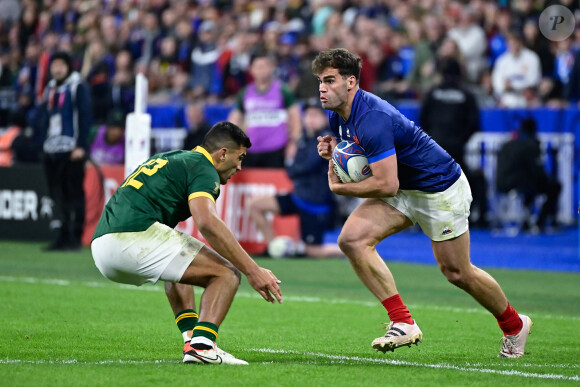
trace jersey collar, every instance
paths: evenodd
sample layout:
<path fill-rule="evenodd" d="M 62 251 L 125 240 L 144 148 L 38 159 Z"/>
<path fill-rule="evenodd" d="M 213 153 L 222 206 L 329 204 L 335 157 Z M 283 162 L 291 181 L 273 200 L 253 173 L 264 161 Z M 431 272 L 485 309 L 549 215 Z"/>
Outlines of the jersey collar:
<path fill-rule="evenodd" d="M 198 146 L 193 149 L 193 150 L 202 154 L 211 162 L 211 164 L 215 166 L 214 162 L 211 156 L 208 152 L 207 150 L 200 146 Z"/>

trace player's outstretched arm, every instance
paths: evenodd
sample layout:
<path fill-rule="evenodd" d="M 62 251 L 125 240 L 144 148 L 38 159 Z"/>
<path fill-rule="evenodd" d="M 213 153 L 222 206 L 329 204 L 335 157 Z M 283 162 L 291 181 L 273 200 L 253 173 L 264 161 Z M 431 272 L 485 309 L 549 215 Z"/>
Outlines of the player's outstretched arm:
<path fill-rule="evenodd" d="M 277 278 L 270 270 L 260 267 L 256 263 L 245 251 L 241 246 L 231 231 L 219 217 L 216 211 L 214 202 L 208 198 L 204 197 L 200 197 L 190 200 L 189 206 L 193 219 L 203 236 L 214 249 L 221 255 L 227 259 L 247 277 L 250 284 L 265 300 L 273 303 L 277 301 L 282 304 L 282 293 L 279 285 L 281 282 Z"/>

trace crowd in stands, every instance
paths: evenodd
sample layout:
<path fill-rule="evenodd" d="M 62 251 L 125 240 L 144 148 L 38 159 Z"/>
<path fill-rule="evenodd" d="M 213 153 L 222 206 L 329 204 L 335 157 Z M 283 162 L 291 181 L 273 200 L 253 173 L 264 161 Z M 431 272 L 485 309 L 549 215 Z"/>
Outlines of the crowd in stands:
<path fill-rule="evenodd" d="M 413 101 L 422 106 L 422 126 L 435 137 L 442 117 L 434 110 L 435 124 L 428 125 L 428 106 L 442 102 L 431 96 L 443 94 L 454 105 L 455 88 L 475 102 L 472 109 L 464 110 L 468 121 L 458 120 L 461 113 L 445 108 L 447 122 L 478 122 L 478 108 L 491 107 L 519 108 L 580 106 L 580 27 L 563 41 L 550 41 L 539 30 L 539 16 L 546 7 L 557 4 L 567 7 L 580 24 L 580 0 L 282 0 L 0 0 L 0 129 L 5 128 L 0 146 L 0 163 L 41 161 L 40 149 L 48 131 L 41 115 L 53 107 L 54 95 L 51 64 L 55 57 L 65 59 L 71 73 L 89 88 L 89 99 L 72 92 L 71 101 L 85 118 L 91 117 L 91 132 L 81 146 L 96 164 L 123 163 L 124 118 L 134 107 L 136 74 L 143 73 L 149 81 L 149 104 L 182 106 L 185 114 L 178 124 L 188 128 L 184 150 L 198 145 L 210 126 L 203 114 L 208 103 L 231 107 L 228 119 L 246 128 L 254 145 L 245 164 L 252 166 L 282 167 L 293 159 L 303 133 L 300 108 L 318 100 L 318 80 L 312 75 L 311 62 L 318 52 L 329 47 L 344 47 L 362 57 L 361 89 L 370 91 L 396 105 L 399 101 Z M 445 123 L 446 138 L 455 136 L 461 148 L 478 125 L 465 124 L 455 130 Z M 472 175 L 471 184 L 482 187 L 481 203 L 485 203 L 485 184 L 475 184 Z M 268 105 L 269 112 L 260 111 L 257 106 Z M 57 82 L 57 93 L 66 94 Z M 486 208 L 481 204 L 480 213 L 485 214 Z M 444 147 L 451 153 L 452 144 Z M 67 129 L 59 123 L 59 131 Z"/>
<path fill-rule="evenodd" d="M 403 99 L 420 100 L 439 79 L 439 63 L 450 57 L 457 59 L 463 68 L 465 80 L 477 97 L 480 106 L 531 107 L 540 105 L 561 106 L 576 104 L 580 95 L 580 28 L 566 40 L 559 42 L 547 40 L 538 29 L 538 16 L 550 4 L 561 4 L 569 8 L 580 22 L 580 1 L 486 0 L 299 0 L 287 1 L 265 0 L 0 0 L 0 87 L 15 89 L 16 106 L 27 111 L 39 101 L 48 80 L 50 55 L 57 50 L 71 52 L 74 68 L 90 83 L 94 124 L 103 124 L 109 110 L 114 108 L 129 111 L 132 107 L 135 73 L 143 72 L 149 80 L 151 104 L 186 104 L 194 102 L 233 104 L 237 93 L 252 80 L 249 71 L 250 60 L 255 51 L 266 51 L 276 58 L 276 76 L 286 83 L 299 102 L 317 96 L 317 82 L 311 72 L 311 58 L 322 48 L 341 46 L 357 53 L 364 59 L 361 87 L 393 102 Z M 0 121 L 0 128 L 8 124 Z"/>

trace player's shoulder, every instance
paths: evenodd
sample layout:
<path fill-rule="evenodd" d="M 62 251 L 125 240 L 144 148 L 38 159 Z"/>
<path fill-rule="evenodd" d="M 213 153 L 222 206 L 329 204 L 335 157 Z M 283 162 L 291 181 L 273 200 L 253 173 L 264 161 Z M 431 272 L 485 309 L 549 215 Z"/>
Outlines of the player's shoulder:
<path fill-rule="evenodd" d="M 372 123 L 372 127 L 376 127 L 383 126 L 396 121 L 397 113 L 396 109 L 386 101 L 375 95 L 361 90 L 362 93 L 360 95 L 353 112 L 355 125 L 359 126 L 361 125 L 365 126 L 370 123 Z"/>
<path fill-rule="evenodd" d="M 189 169 L 189 167 L 195 166 L 197 168 L 212 167 L 213 165 L 206 155 L 201 152 L 194 150 L 175 150 L 167 152 L 159 153 L 151 158 L 159 158 L 167 160 L 173 167 Z"/>
<path fill-rule="evenodd" d="M 364 91 L 361 88 L 359 98 L 359 109 L 362 113 L 375 112 L 379 112 L 391 115 L 396 109 L 387 101 L 372 93 Z"/>

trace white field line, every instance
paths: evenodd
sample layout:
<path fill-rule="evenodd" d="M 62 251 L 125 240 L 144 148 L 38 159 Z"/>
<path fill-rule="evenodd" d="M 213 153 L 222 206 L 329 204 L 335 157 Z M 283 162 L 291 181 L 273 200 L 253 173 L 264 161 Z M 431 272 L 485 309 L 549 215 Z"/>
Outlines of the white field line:
<path fill-rule="evenodd" d="M 519 371 L 515 370 L 499 370 L 487 368 L 483 368 L 467 363 L 466 366 L 461 366 L 444 363 L 423 363 L 395 360 L 336 355 L 311 352 L 303 352 L 287 350 L 277 350 L 265 348 L 248 350 L 254 352 L 280 354 L 290 354 L 331 360 L 331 364 L 386 364 L 396 366 L 401 366 L 453 370 L 462 372 L 505 375 L 536 379 L 558 380 L 571 381 L 580 381 L 580 375 L 570 376 L 550 373 L 546 374 Z M 7 359 L 0 359 L 0 365 L 17 365 L 26 364 L 39 365 L 43 364 L 54 365 L 99 365 L 122 364 L 134 365 L 151 364 L 177 364 L 177 360 L 105 360 L 93 362 L 79 361 L 75 359 L 67 360 L 29 360 Z M 309 360 L 303 364 L 323 364 L 327 363 L 313 362 Z M 275 364 L 275 360 L 268 362 L 262 362 L 259 364 Z"/>
<path fill-rule="evenodd" d="M 104 288 L 114 288 L 126 290 L 153 292 L 163 292 L 163 288 L 156 286 L 136 286 L 105 281 L 101 282 L 97 281 L 74 281 L 59 279 L 28 277 L 0 276 L 0 282 L 14 282 L 62 286 L 74 286 Z M 284 302 L 291 302 L 317 303 L 332 304 L 340 304 L 372 307 L 376 307 L 380 304 L 376 302 L 349 299 L 333 298 L 324 298 L 313 296 L 284 296 Z M 477 314 L 488 315 L 488 312 L 481 308 L 448 307 L 423 304 L 407 304 L 413 309 L 422 309 L 455 313 L 473 313 Z M 580 321 L 580 317 L 574 316 L 543 314 L 534 313 L 534 319 L 559 320 Z M 263 299 L 260 295 L 254 292 L 238 292 L 235 297 L 254 299 Z"/>
<path fill-rule="evenodd" d="M 249 349 L 252 351 L 267 353 L 293 354 L 305 356 L 317 357 L 331 360 L 339 364 L 358 363 L 371 363 L 386 364 L 398 366 L 404 366 L 428 368 L 456 370 L 458 371 L 484 373 L 517 376 L 531 378 L 561 380 L 580 381 L 580 375 L 570 376 L 555 374 L 543 374 L 510 370 L 499 370 L 477 367 L 472 365 L 460 366 L 444 363 L 438 363 L 432 364 L 386 359 L 368 358 L 353 356 L 333 355 L 321 353 L 292 351 L 286 350 L 275 350 L 266 348 L 264 349 Z"/>

